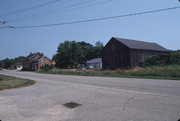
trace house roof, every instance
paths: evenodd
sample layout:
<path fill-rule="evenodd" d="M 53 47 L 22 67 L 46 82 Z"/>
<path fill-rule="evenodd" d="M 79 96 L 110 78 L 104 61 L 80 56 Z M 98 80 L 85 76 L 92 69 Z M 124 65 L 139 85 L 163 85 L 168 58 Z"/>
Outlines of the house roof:
<path fill-rule="evenodd" d="M 161 51 L 169 51 L 169 50 L 163 47 L 158 44 L 154 43 L 146 42 L 134 40 L 126 39 L 113 37 L 113 39 L 114 39 L 120 42 L 126 46 L 131 49 L 135 49 L 146 50 Z"/>
<path fill-rule="evenodd" d="M 89 64 L 92 63 L 101 63 L 102 61 L 102 59 L 100 58 L 96 58 L 94 59 L 89 60 L 85 63 Z"/>
<path fill-rule="evenodd" d="M 39 61 L 43 58 L 45 57 L 46 58 L 50 61 L 51 61 L 47 56 L 43 56 L 38 59 L 36 60 Z"/>
<path fill-rule="evenodd" d="M 37 51 L 36 53 L 31 53 L 25 58 L 29 59 L 36 55 L 37 53 L 38 55 Z"/>

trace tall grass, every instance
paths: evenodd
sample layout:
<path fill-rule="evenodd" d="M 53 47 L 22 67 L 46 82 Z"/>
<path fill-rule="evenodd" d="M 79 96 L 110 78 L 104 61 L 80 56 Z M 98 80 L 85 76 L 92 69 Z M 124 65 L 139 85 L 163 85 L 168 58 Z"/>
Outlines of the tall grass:
<path fill-rule="evenodd" d="M 156 77 L 169 78 L 170 80 L 170 78 L 174 79 L 172 78 L 178 78 L 176 79 L 180 78 L 180 66 L 178 65 L 172 65 L 168 66 L 154 66 L 143 68 L 137 68 L 130 70 L 125 71 L 125 74 L 128 74 L 132 76 L 141 76 L 152 77 Z"/>
<path fill-rule="evenodd" d="M 180 80 L 180 65 L 171 65 L 167 66 L 159 66 L 143 67 L 139 67 L 127 70 L 119 70 L 121 69 L 115 70 L 71 70 L 67 69 L 61 70 L 53 70 L 46 72 L 40 72 L 43 73 L 57 74 L 66 75 L 73 75 L 90 76 L 95 76 L 112 77 L 117 77 L 138 78 L 149 78 L 166 79 L 175 79 Z"/>

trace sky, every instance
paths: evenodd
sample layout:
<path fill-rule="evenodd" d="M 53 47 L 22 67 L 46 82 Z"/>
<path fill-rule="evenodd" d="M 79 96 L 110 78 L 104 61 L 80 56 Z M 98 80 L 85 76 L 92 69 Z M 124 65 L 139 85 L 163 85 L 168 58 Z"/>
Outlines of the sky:
<path fill-rule="evenodd" d="M 31 52 L 41 52 L 50 58 L 56 53 L 58 45 L 63 42 L 67 40 L 84 41 L 90 43 L 94 45 L 97 41 L 101 41 L 105 45 L 109 41 L 111 37 L 116 37 L 137 40 L 149 42 L 157 43 L 168 49 L 175 50 L 180 49 L 180 9 L 177 9 L 155 13 L 139 15 L 106 20 L 72 24 L 56 26 L 35 28 L 1 28 L 5 26 L 12 26 L 16 27 L 21 26 L 32 26 L 48 24 L 52 24 L 70 22 L 91 19 L 122 15 L 147 11 L 165 8 L 180 6 L 180 2 L 177 0 L 0 0 L 0 21 L 7 21 L 7 23 L 5 24 L 0 23 L 0 59 L 11 58 L 22 56 L 27 56 Z"/>

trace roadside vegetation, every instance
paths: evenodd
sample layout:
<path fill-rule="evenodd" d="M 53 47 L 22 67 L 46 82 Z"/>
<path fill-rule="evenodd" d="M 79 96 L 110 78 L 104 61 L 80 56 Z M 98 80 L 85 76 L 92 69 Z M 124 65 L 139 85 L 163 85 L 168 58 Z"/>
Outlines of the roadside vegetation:
<path fill-rule="evenodd" d="M 66 41 L 64 42 L 59 44 L 58 48 L 57 49 L 57 53 L 53 56 L 52 61 L 53 59 L 56 63 L 56 67 L 61 68 L 77 68 L 79 65 L 87 63 L 86 62 L 86 61 L 94 58 L 99 58 L 101 55 L 101 51 L 103 48 L 104 46 L 102 45 L 104 44 L 99 41 L 96 42 L 95 45 L 93 45 L 89 43 L 82 41 L 83 42 L 70 41 Z"/>
<path fill-rule="evenodd" d="M 10 76 L 0 75 L 0 90 L 12 88 L 16 88 L 23 87 L 35 84 L 35 81 L 24 79 L 14 77 Z"/>
<path fill-rule="evenodd" d="M 49 69 L 51 68 L 45 69 L 47 68 L 43 69 L 43 68 L 38 72 L 42 73 L 57 74 L 68 75 L 72 75 L 91 76 L 112 77 L 131 78 L 141 78 L 160 79 L 167 79 L 180 80 L 180 51 L 172 51 L 172 52 L 164 54 L 162 54 L 153 57 L 140 64 L 140 66 L 135 68 L 130 69 L 126 69 L 108 70 L 99 70 L 87 69 L 83 70 L 79 69 Z"/>
<path fill-rule="evenodd" d="M 119 70 L 94 70 L 88 69 L 88 70 L 70 69 L 53 69 L 48 71 L 44 71 L 42 70 L 38 72 L 42 73 L 54 74 L 67 75 L 72 75 L 89 76 L 93 76 L 108 77 L 112 77 L 129 78 L 142 78 L 159 79 L 165 79 L 180 80 L 180 65 L 170 65 L 168 66 L 159 66 L 143 67 L 139 67 L 131 69 L 123 70 L 117 69 Z"/>
<path fill-rule="evenodd" d="M 26 59 L 25 58 L 24 56 L 20 56 L 12 59 L 7 58 L 3 60 L 0 60 L 0 69 L 4 68 L 2 69 L 8 69 L 14 64 L 18 62 L 22 62 Z"/>

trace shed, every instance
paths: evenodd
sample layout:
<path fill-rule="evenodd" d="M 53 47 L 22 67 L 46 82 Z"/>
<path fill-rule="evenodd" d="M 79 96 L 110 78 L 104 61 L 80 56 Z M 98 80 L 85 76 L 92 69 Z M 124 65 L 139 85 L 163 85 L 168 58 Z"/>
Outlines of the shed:
<path fill-rule="evenodd" d="M 126 68 L 130 68 L 138 66 L 141 62 L 143 62 L 147 59 L 152 57 L 153 56 L 163 53 L 165 53 L 169 52 L 169 50 L 163 47 L 158 44 L 154 43 L 140 41 L 127 39 L 119 38 L 112 37 L 109 41 L 105 46 L 102 51 L 102 61 L 103 69 L 115 69 L 119 68 L 121 69 Z"/>
<path fill-rule="evenodd" d="M 102 59 L 100 58 L 93 58 L 95 59 L 88 60 L 86 63 L 87 66 L 92 66 L 94 68 L 98 69 L 102 69 Z"/>

